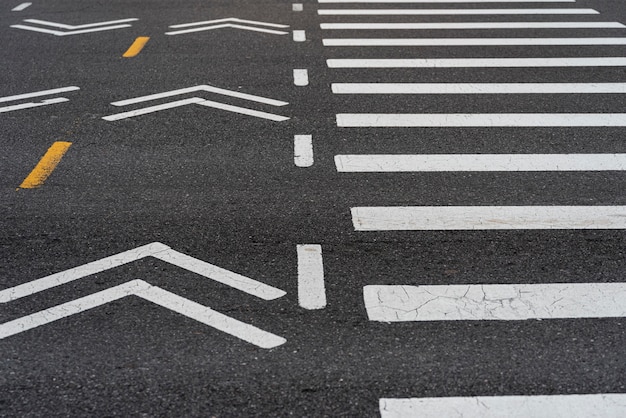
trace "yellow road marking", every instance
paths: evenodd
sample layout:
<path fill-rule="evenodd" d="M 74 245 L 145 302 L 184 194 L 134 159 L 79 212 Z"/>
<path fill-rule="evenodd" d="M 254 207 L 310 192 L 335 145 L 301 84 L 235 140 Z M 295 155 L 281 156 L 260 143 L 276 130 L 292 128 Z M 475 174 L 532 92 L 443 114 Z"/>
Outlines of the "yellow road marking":
<path fill-rule="evenodd" d="M 40 187 L 51 174 L 71 145 L 71 142 L 57 141 L 47 151 L 40 161 L 22 183 L 18 188 L 27 189 Z"/>
<path fill-rule="evenodd" d="M 134 57 L 138 55 L 150 38 L 148 37 L 138 37 L 123 55 L 123 57 L 129 58 L 130 57 Z"/>

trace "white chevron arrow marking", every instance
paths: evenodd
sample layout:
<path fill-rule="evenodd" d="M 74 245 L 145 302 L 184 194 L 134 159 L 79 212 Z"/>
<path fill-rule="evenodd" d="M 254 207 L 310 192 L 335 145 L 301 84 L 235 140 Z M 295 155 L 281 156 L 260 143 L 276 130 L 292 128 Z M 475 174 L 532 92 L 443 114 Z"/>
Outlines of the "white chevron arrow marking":
<path fill-rule="evenodd" d="M 15 101 L 32 98 L 50 95 L 54 95 L 60 93 L 79 90 L 79 87 L 73 86 L 53 89 L 4 97 L 0 97 L 0 103 Z M 69 99 L 62 97 L 55 97 L 57 98 L 45 99 L 38 103 L 32 102 L 18 104 L 0 107 L 0 113 L 36 107 L 60 103 L 69 101 Z"/>
<path fill-rule="evenodd" d="M 234 18 L 225 18 L 214 20 L 188 23 L 175 25 L 171 25 L 170 28 L 174 29 L 185 28 L 190 28 L 177 31 L 167 32 L 164 34 L 169 35 L 176 35 L 225 28 L 233 28 L 254 31 L 280 35 L 284 35 L 289 32 L 270 29 L 266 27 L 279 28 L 288 28 L 290 25 L 285 25 Z M 250 25 L 257 25 L 255 26 L 248 26 Z M 195 26 L 202 26 L 200 27 L 193 27 Z"/>
<path fill-rule="evenodd" d="M 127 22 L 137 21 L 137 18 L 128 18 L 119 20 L 78 25 L 69 25 L 36 19 L 25 19 L 23 22 L 67 30 L 65 31 L 56 30 L 20 24 L 10 26 L 14 28 L 50 34 L 57 36 L 62 36 L 80 34 L 132 27 Z"/>

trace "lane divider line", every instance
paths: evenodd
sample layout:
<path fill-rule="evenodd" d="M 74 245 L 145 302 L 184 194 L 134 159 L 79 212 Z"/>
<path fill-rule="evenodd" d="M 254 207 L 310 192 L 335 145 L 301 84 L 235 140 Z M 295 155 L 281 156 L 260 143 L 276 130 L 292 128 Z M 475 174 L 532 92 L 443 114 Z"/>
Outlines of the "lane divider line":
<path fill-rule="evenodd" d="M 128 49 L 123 55 L 124 58 L 129 58 L 134 57 L 139 54 L 146 44 L 150 38 L 148 37 L 137 37 L 136 39 Z"/>
<path fill-rule="evenodd" d="M 21 189 L 31 189 L 40 187 L 51 174 L 61 160 L 64 155 L 72 144 L 71 142 L 57 141 L 50 147 L 32 171 L 24 180 L 19 187 Z"/>

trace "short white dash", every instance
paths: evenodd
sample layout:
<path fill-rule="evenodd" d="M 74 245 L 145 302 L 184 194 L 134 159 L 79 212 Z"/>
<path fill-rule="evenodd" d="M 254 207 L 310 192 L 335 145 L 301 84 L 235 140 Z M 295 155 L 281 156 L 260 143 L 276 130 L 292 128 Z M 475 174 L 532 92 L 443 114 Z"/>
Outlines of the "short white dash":
<path fill-rule="evenodd" d="M 22 11 L 26 9 L 27 8 L 33 4 L 29 2 L 25 2 L 13 8 L 12 11 Z"/>
<path fill-rule="evenodd" d="M 292 6 L 292 11 L 297 12 L 299 12 L 303 11 L 303 4 L 301 3 L 293 3 Z"/>
<path fill-rule="evenodd" d="M 324 277 L 322 254 L 322 249 L 320 245 L 297 245 L 298 263 L 298 293 L 299 305 L 304 308 L 311 310 L 324 308 L 327 302 L 326 299 Z"/>
<path fill-rule="evenodd" d="M 301 167 L 309 167 L 313 165 L 314 161 L 312 138 L 312 135 L 294 135 L 294 162 L 296 166 Z"/>
<path fill-rule="evenodd" d="M 308 70 L 304 69 L 294 69 L 293 71 L 294 83 L 297 86 L 307 86 L 309 83 Z"/>
<path fill-rule="evenodd" d="M 306 34 L 305 30 L 294 30 L 293 33 L 293 40 L 296 42 L 302 42 L 306 41 Z"/>

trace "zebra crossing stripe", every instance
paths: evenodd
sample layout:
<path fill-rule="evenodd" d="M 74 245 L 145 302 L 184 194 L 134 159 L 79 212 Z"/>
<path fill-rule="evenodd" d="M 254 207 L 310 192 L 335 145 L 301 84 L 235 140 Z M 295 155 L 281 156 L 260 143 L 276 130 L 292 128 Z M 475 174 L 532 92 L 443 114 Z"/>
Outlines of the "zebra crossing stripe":
<path fill-rule="evenodd" d="M 626 57 L 574 57 L 572 58 L 451 58 L 428 58 L 406 59 L 327 59 L 328 68 L 480 68 L 507 68 L 538 67 L 616 67 L 626 66 Z"/>
<path fill-rule="evenodd" d="M 334 94 L 603 94 L 626 93 L 626 83 L 333 83 L 331 87 Z"/>
<path fill-rule="evenodd" d="M 322 30 L 435 30 L 449 30 L 470 29 L 474 30 L 491 29 L 567 29 L 600 28 L 606 29 L 617 28 L 625 28 L 626 26 L 618 22 L 440 22 L 435 23 L 321 23 L 320 26 Z"/>
<path fill-rule="evenodd" d="M 589 37 L 587 38 L 394 38 L 349 39 L 351 38 L 323 39 L 323 46 L 578 46 L 601 45 L 626 45 L 626 38 L 622 37 Z"/>
<path fill-rule="evenodd" d="M 594 9 L 582 8 L 557 8 L 551 9 L 544 8 L 540 9 L 318 9 L 318 15 L 430 15 L 528 15 L 593 15 L 600 13 Z"/>

